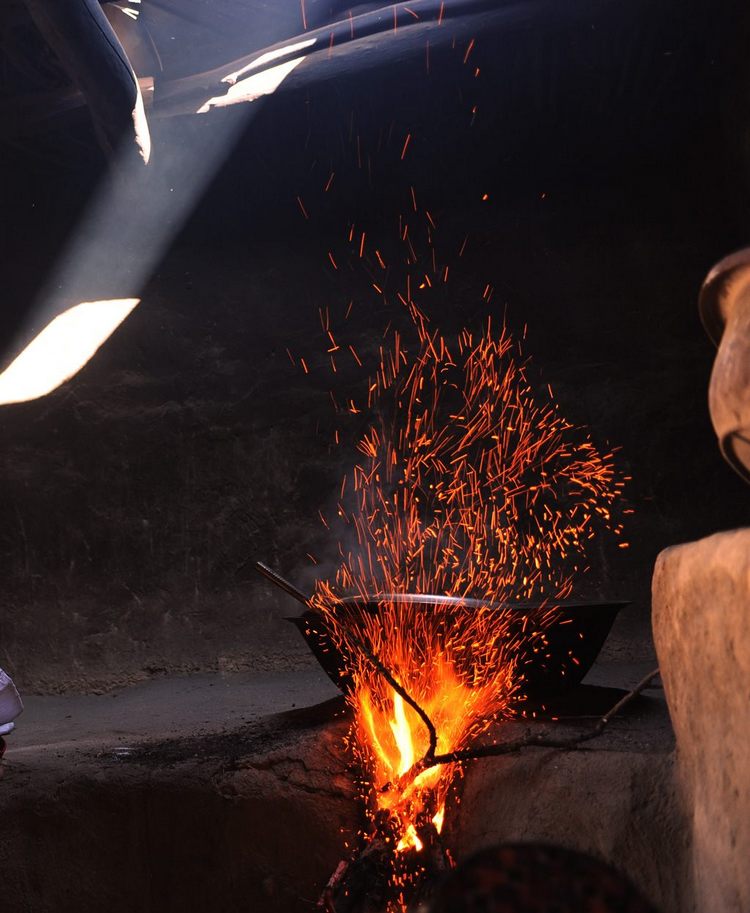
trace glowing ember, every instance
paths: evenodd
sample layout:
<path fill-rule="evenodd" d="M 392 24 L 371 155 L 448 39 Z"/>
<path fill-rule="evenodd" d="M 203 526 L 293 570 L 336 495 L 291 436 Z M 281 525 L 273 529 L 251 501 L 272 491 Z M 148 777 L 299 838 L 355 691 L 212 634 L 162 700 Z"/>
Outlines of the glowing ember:
<path fill-rule="evenodd" d="M 341 563 L 333 580 L 318 584 L 313 602 L 329 621 L 335 643 L 346 658 L 354 684 L 349 698 L 356 715 L 351 744 L 368 772 L 367 796 L 374 824 L 383 832 L 383 818 L 399 856 L 410 850 L 420 852 L 442 826 L 446 798 L 456 765 L 420 766 L 430 747 L 428 728 L 413 707 L 391 686 L 371 660 L 374 655 L 434 723 L 437 755 L 464 748 L 504 713 L 523 686 L 522 669 L 515 667 L 520 638 L 534 643 L 543 662 L 546 626 L 553 620 L 555 603 L 570 593 L 572 576 L 584 572 L 585 549 L 600 528 L 612 527 L 611 509 L 622 493 L 611 453 L 601 454 L 587 436 L 562 418 L 547 387 L 541 394 L 532 387 L 517 347 L 505 328 L 494 331 L 490 321 L 478 336 L 464 330 L 454 346 L 430 327 L 422 312 L 408 302 L 416 336 L 410 349 L 396 333 L 370 385 L 370 407 L 377 417 L 360 440 L 361 458 L 354 471 L 352 504 L 339 503 Z M 519 630 L 508 602 L 534 598 L 549 606 L 536 615 L 538 630 Z M 431 594 L 455 597 L 433 605 L 393 594 Z M 342 604 L 341 597 L 354 594 L 360 599 Z M 465 604 L 470 597 L 482 601 L 480 606 Z"/>

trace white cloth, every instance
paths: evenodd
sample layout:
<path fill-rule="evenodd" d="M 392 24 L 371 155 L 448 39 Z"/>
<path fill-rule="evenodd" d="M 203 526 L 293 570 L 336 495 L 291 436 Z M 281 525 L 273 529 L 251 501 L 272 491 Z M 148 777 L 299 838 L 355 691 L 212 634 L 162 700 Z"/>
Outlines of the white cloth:
<path fill-rule="evenodd" d="M 19 695 L 10 677 L 0 668 L 0 735 L 6 734 L 5 725 L 10 724 L 19 716 L 23 710 L 23 704 Z"/>

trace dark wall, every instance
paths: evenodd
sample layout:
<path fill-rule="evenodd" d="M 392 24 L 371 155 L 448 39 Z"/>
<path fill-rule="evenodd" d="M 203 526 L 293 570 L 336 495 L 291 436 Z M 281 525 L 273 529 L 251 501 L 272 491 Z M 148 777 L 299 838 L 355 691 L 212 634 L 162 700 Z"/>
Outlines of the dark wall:
<path fill-rule="evenodd" d="M 373 69 L 290 91 L 263 105 L 145 289 L 141 306 L 80 375 L 45 400 L 1 410 L 0 472 L 0 657 L 28 687 L 100 686 L 154 672 L 297 662 L 301 655 L 277 618 L 290 608 L 253 579 L 252 561 L 261 557 L 310 586 L 315 570 L 306 553 L 326 563 L 336 556 L 316 513 L 331 506 L 365 416 L 341 422 L 329 398 L 361 391 L 365 376 L 351 364 L 332 378 L 318 310 L 326 307 L 347 341 L 372 357 L 388 322 L 401 319 L 398 305 L 373 295 L 362 261 L 346 254 L 348 226 L 354 221 L 387 249 L 413 187 L 438 224 L 436 244 L 452 281 L 429 301 L 431 317 L 449 332 L 501 314 L 518 334 L 528 324 L 526 350 L 572 420 L 589 425 L 597 443 L 619 445 L 633 509 L 627 556 L 603 546 L 581 591 L 633 598 L 646 616 L 652 559 L 665 545 L 747 522 L 750 496 L 718 456 L 705 405 L 712 350 L 699 324 L 695 302 L 702 277 L 717 258 L 746 242 L 741 150 L 744 125 L 734 53 L 740 32 L 709 3 L 589 3 L 513 31 L 478 35 L 466 62 L 467 42 L 435 52 L 428 75 L 422 53 L 385 72 Z M 98 155 L 85 120 L 78 117 L 64 129 L 2 147 L 13 182 L 2 223 L 9 313 L 33 299 L 97 183 Z M 153 124 L 156 152 L 234 114 L 206 123 Z M 496 289 L 489 307 L 481 300 L 487 282 Z M 341 269 L 332 271 L 327 251 L 337 251 Z M 342 428 L 342 446 L 331 444 L 336 427 Z"/>

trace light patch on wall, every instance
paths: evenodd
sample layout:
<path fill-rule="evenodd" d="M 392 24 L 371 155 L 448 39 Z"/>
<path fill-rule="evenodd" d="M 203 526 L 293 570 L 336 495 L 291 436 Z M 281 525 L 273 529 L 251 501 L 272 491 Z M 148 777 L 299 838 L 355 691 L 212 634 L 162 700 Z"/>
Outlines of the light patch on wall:
<path fill-rule="evenodd" d="M 241 69 L 226 76 L 221 81 L 234 84 L 249 71 L 261 68 L 277 59 L 309 48 L 316 43 L 316 39 L 312 38 L 266 52 Z"/>
<path fill-rule="evenodd" d="M 151 139 L 140 82 L 136 81 L 137 92 L 136 103 L 132 113 L 135 135 L 135 140 L 141 156 L 145 164 L 148 164 L 151 156 Z"/>
<path fill-rule="evenodd" d="M 33 339 L 0 376 L 0 405 L 24 402 L 46 395 L 75 374 L 89 361 L 100 347 L 137 305 L 141 299 L 127 298 L 80 303 L 58 315 Z"/>
<path fill-rule="evenodd" d="M 281 84 L 286 77 L 307 58 L 301 56 L 254 74 L 231 85 L 224 95 L 212 97 L 199 108 L 197 114 L 207 113 L 211 108 L 230 106 L 238 103 L 253 101 L 262 96 L 272 94 Z"/>

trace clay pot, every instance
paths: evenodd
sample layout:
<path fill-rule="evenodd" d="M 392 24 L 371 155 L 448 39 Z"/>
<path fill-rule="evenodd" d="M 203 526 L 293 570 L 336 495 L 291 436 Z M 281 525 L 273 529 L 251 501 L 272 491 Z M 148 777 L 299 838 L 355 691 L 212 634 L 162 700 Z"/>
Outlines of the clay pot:
<path fill-rule="evenodd" d="M 709 410 L 722 453 L 729 463 L 746 481 L 750 482 L 750 247 L 722 259 L 709 273 L 702 287 L 699 303 L 701 318 L 708 334 L 718 347 L 709 388 Z"/>

